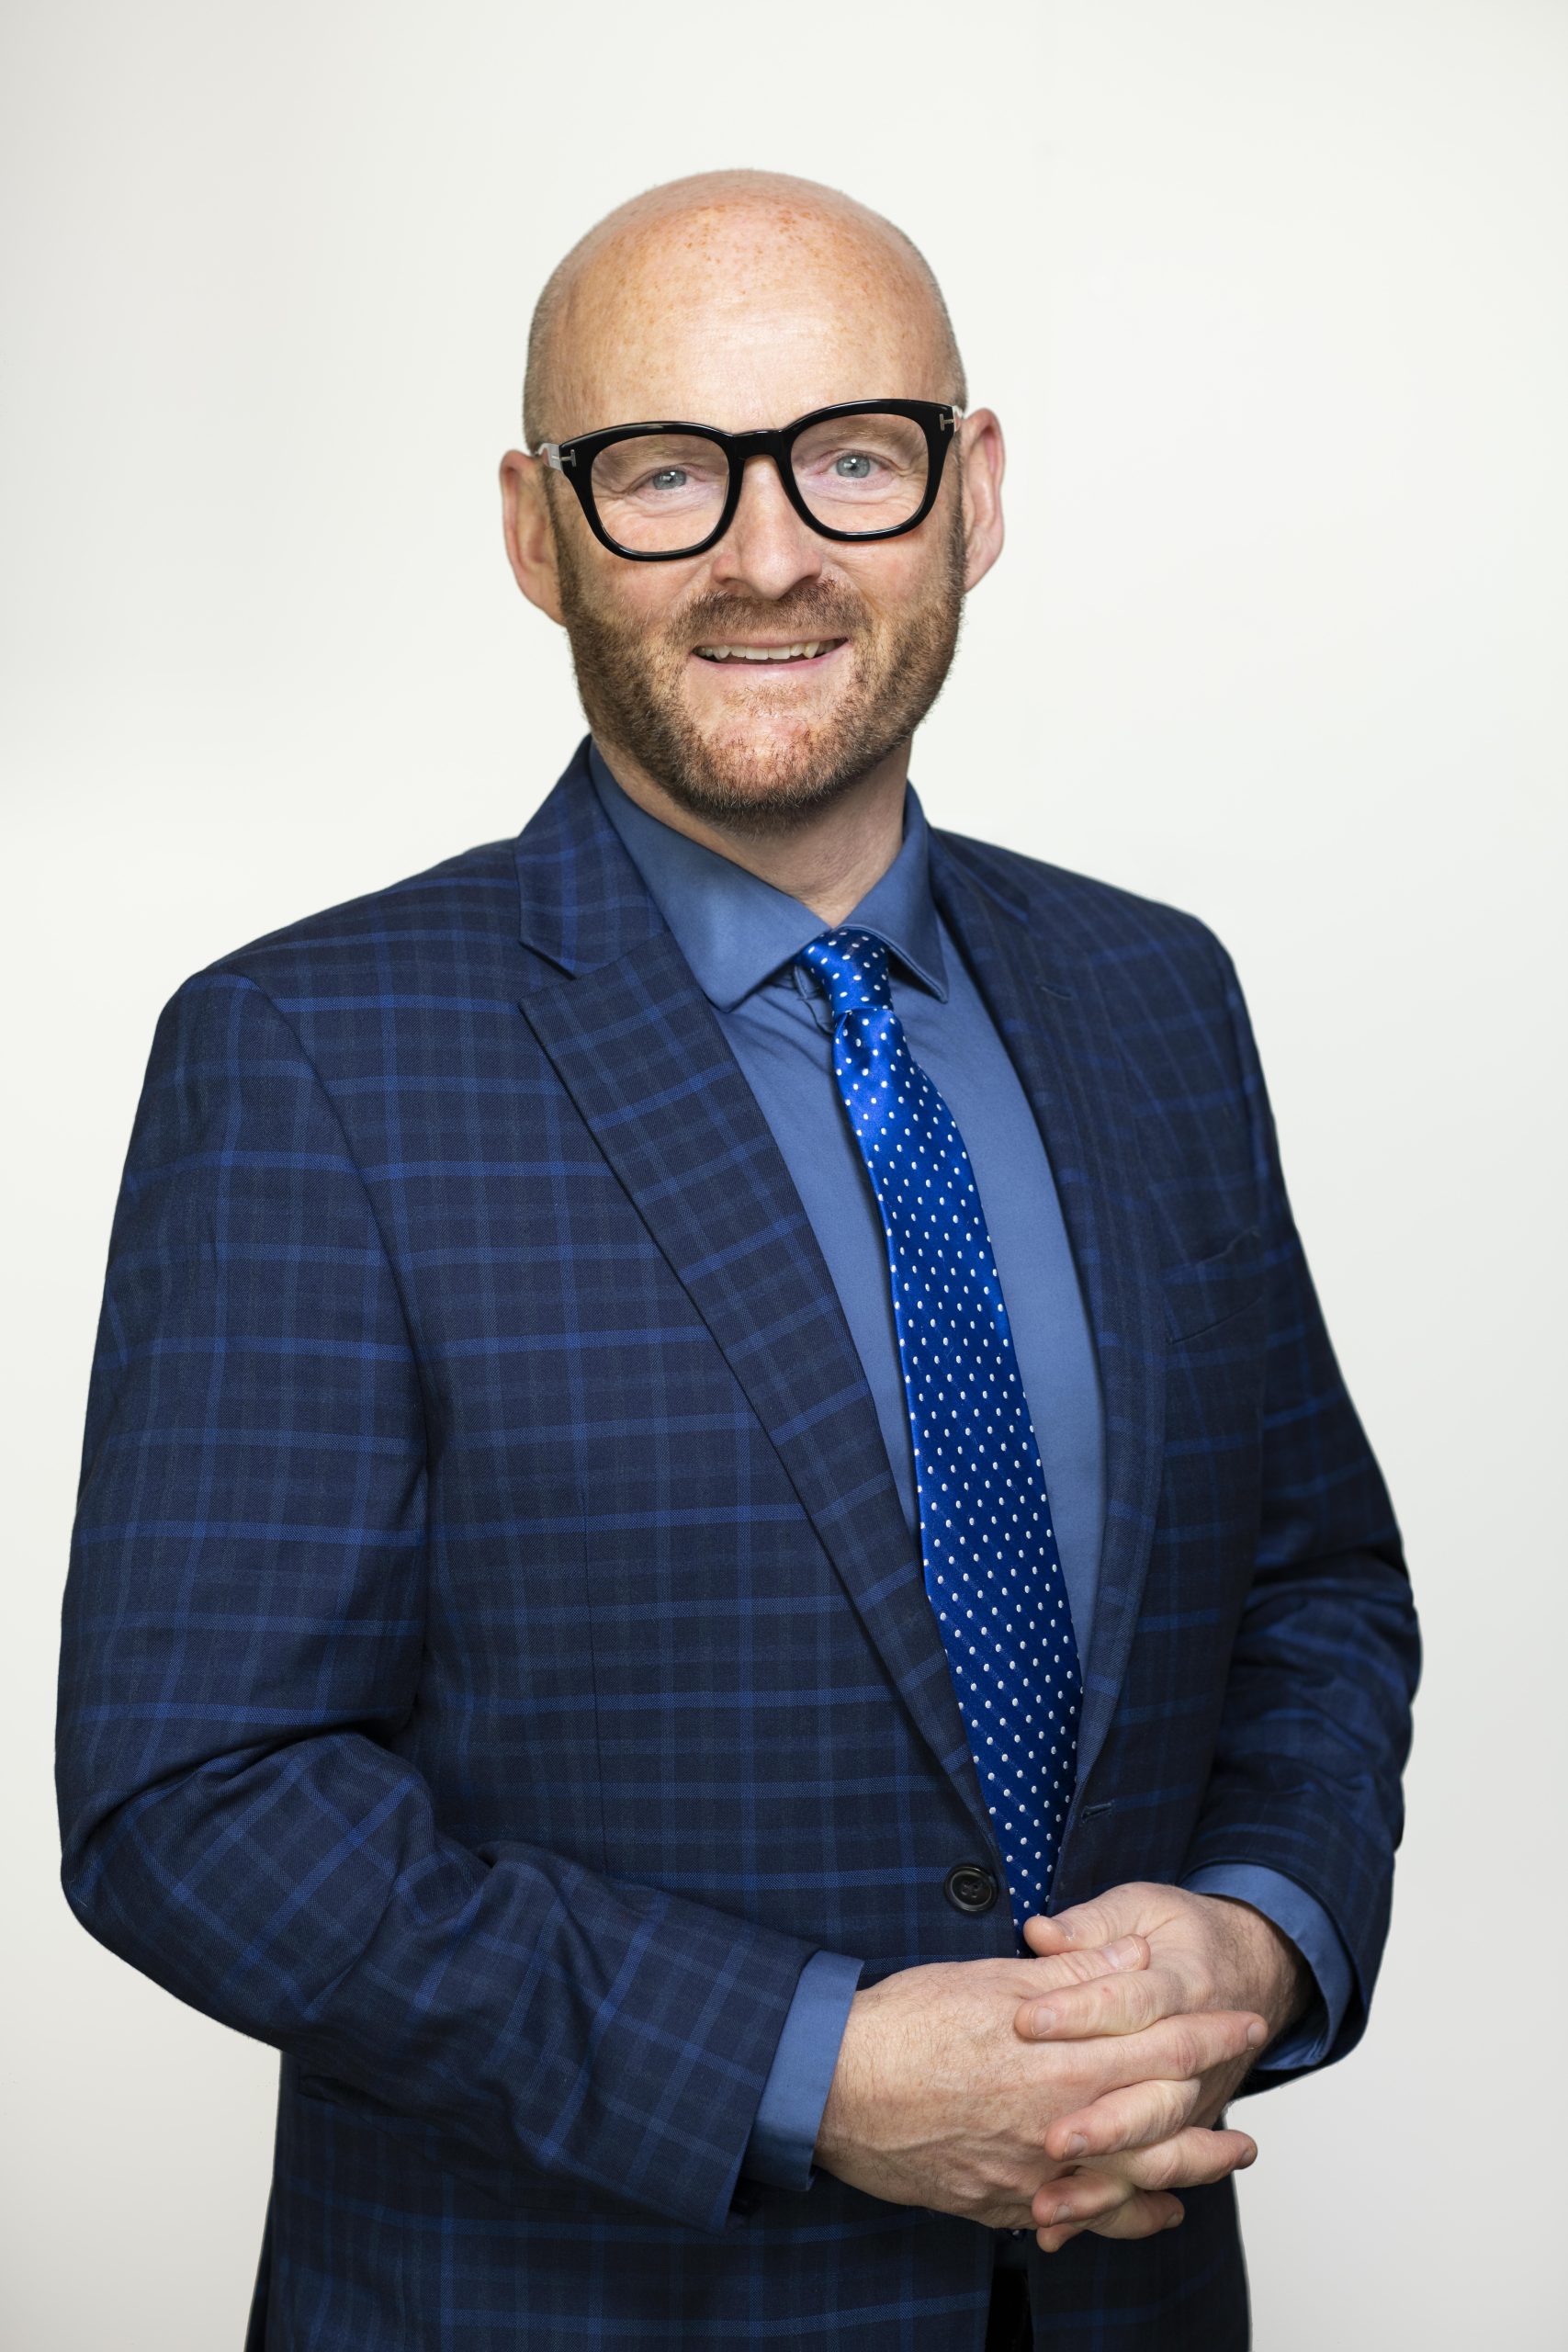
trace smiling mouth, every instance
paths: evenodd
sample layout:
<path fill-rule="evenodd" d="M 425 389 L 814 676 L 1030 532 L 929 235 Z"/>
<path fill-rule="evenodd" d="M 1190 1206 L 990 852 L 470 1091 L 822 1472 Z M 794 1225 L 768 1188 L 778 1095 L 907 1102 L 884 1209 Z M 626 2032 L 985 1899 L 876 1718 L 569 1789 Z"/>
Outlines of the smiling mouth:
<path fill-rule="evenodd" d="M 776 645 L 716 642 L 694 648 L 694 657 L 707 662 L 783 665 L 815 661 L 835 650 L 848 640 L 841 638 L 829 638 Z"/>

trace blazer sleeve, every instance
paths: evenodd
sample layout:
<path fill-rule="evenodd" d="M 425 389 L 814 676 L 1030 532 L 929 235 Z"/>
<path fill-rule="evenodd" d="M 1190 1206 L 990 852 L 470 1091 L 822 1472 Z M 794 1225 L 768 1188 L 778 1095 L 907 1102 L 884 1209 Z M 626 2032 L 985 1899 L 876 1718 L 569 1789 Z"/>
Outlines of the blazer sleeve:
<path fill-rule="evenodd" d="M 331 1101 L 285 1014 L 243 975 L 217 968 L 186 981 L 160 1014 L 113 1223 L 63 1611 L 56 1758 L 64 1894 L 93 1936 L 184 2001 L 363 2097 L 439 2160 L 516 2193 L 518 2165 L 678 2223 L 733 2230 L 751 2196 L 736 2179 L 809 1944 L 522 1841 L 472 1849 L 442 1832 L 429 1786 L 395 1747 L 417 1702 L 425 1604 L 427 1460 L 419 1364 L 371 1202 Z"/>
<path fill-rule="evenodd" d="M 1268 1330 L 1260 1522 L 1253 1578 L 1232 1657 L 1210 1781 L 1180 1877 L 1218 1863 L 1262 1866 L 1286 1875 L 1317 1901 L 1338 1934 L 1350 1962 L 1351 1989 L 1321 2064 L 1344 2057 L 1363 2034 L 1390 1919 L 1394 1854 L 1404 1829 L 1402 1776 L 1409 1749 L 1422 1652 L 1400 1532 L 1383 1480 L 1336 1362 L 1288 1199 L 1272 1114 L 1244 999 L 1230 956 L 1209 936 L 1220 964 L 1235 1073 L 1247 1104 L 1266 1274 Z M 1247 2076 L 1243 2092 L 1274 2086 L 1305 2069 L 1287 2064 Z"/>

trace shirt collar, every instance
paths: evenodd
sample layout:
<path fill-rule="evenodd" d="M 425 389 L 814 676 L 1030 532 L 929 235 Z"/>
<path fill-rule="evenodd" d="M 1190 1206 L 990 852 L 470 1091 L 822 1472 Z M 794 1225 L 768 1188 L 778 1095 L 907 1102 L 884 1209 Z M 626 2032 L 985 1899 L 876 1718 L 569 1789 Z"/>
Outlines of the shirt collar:
<path fill-rule="evenodd" d="M 652 895 L 704 992 L 717 1009 L 729 1012 L 826 929 L 811 908 L 645 810 L 620 786 L 591 741 L 590 771 L 602 805 Z M 893 862 L 843 921 L 875 933 L 899 960 L 908 975 L 942 1001 L 947 1000 L 947 979 L 929 871 L 929 830 L 914 787 L 906 784 L 902 843 Z"/>

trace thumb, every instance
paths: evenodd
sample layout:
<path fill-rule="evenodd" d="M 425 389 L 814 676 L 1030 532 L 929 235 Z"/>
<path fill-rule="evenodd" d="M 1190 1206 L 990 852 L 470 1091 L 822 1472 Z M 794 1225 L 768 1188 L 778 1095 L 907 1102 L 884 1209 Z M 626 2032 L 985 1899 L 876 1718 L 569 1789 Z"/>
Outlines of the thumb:
<path fill-rule="evenodd" d="M 1141 1971 L 1149 1965 L 1153 1955 L 1146 1939 L 1131 1934 L 1101 1946 L 1077 1947 L 1058 1954 L 1030 1955 L 1040 1959 L 1040 1968 L 1024 1998 L 1034 1999 L 1045 1993 L 1081 1984 L 1117 1971 Z"/>
<path fill-rule="evenodd" d="M 1054 1915 L 1032 1915 L 1024 1922 L 1024 1937 L 1032 1953 L 1046 1956 L 1108 1943 L 1139 1927 L 1135 1907 L 1117 1902 L 1114 1889 L 1111 1893 L 1065 1909 Z"/>

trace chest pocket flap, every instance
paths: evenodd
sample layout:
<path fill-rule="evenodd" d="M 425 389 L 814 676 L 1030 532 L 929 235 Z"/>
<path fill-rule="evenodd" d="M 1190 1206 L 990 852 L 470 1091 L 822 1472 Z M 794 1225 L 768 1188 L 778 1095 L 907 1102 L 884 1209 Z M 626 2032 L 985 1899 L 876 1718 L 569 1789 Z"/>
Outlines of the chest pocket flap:
<path fill-rule="evenodd" d="M 1203 1259 L 1161 1269 L 1168 1334 L 1172 1342 L 1191 1339 L 1208 1331 L 1261 1300 L 1264 1289 L 1262 1239 L 1257 1227 L 1247 1227 L 1237 1233 L 1223 1250 Z"/>

